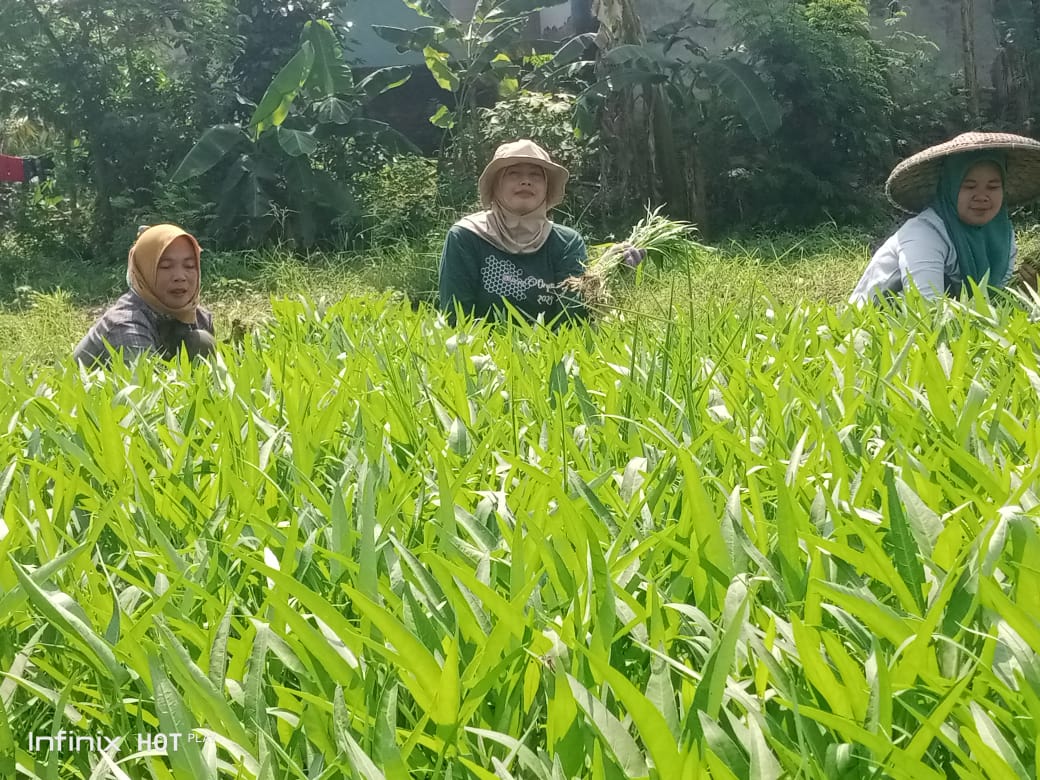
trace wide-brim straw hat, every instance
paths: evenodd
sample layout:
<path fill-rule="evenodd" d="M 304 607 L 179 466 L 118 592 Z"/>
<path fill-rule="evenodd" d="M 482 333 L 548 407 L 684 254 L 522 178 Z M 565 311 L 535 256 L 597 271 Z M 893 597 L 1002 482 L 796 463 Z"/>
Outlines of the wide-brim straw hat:
<path fill-rule="evenodd" d="M 554 162 L 546 151 L 536 143 L 527 139 L 522 139 L 499 146 L 492 159 L 481 174 L 478 185 L 482 206 L 490 209 L 499 173 L 510 166 L 525 163 L 538 165 L 545 171 L 547 186 L 546 200 L 548 209 L 555 207 L 563 200 L 569 173 L 566 168 Z"/>
<path fill-rule="evenodd" d="M 921 212 L 934 201 L 943 161 L 950 156 L 960 153 L 984 150 L 1003 151 L 1007 156 L 1006 178 L 1004 184 L 1004 203 L 1009 206 L 1016 206 L 1040 197 L 1040 142 L 1024 136 L 1004 133 L 969 132 L 958 136 L 949 141 L 926 149 L 899 163 L 886 181 L 886 192 L 890 200 L 898 207 L 910 212 Z"/>

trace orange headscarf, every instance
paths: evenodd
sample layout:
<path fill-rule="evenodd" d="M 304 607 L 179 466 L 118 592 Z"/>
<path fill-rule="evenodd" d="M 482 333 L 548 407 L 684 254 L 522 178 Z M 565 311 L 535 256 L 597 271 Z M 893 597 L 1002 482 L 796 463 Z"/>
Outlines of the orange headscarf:
<path fill-rule="evenodd" d="M 161 224 L 144 229 L 139 235 L 128 255 L 127 281 L 131 288 L 156 311 L 168 315 L 188 324 L 195 324 L 201 284 L 201 249 L 195 237 L 181 228 L 171 224 Z M 172 309 L 161 302 L 154 290 L 159 261 L 164 252 L 174 240 L 183 236 L 190 240 L 195 250 L 196 262 L 199 267 L 199 283 L 191 299 L 184 307 Z"/>

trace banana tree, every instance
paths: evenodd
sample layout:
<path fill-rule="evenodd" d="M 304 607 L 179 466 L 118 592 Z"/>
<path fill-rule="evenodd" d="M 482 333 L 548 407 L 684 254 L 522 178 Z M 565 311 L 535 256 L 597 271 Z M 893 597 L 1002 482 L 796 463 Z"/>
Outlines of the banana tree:
<path fill-rule="evenodd" d="M 409 141 L 386 124 L 359 116 L 368 99 L 404 83 L 412 73 L 407 67 L 384 68 L 355 83 L 331 24 L 311 21 L 304 26 L 299 50 L 274 77 L 247 125 L 225 124 L 208 128 L 172 175 L 175 183 L 212 173 L 206 181 L 216 188 L 217 213 L 213 233 L 225 240 L 236 241 L 244 237 L 255 246 L 279 228 L 279 237 L 310 246 L 340 218 L 360 213 L 351 189 L 322 166 L 321 156 L 338 140 L 365 137 L 384 146 L 418 151 Z"/>

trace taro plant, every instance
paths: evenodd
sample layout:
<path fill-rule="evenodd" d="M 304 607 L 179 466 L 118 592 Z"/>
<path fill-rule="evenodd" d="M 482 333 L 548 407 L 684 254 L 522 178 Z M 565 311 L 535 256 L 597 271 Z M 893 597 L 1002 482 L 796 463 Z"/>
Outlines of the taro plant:
<path fill-rule="evenodd" d="M 218 207 L 212 233 L 226 242 L 247 242 L 254 245 L 272 236 L 308 247 L 325 234 L 339 221 L 360 215 L 352 188 L 328 171 L 328 156 L 347 143 L 366 143 L 417 152 L 413 144 L 387 124 L 363 117 L 360 113 L 367 100 L 404 82 L 411 76 L 408 67 L 383 67 L 356 84 L 331 24 L 324 21 L 309 21 L 303 29 L 299 50 L 276 75 L 245 126 L 225 123 L 206 130 L 171 177 L 175 183 L 206 175 Z"/>

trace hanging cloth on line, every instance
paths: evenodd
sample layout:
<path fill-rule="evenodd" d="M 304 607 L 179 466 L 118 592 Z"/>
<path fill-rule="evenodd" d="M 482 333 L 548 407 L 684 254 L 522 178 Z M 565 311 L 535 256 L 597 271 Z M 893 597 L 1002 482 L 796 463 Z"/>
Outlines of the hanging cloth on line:
<path fill-rule="evenodd" d="M 50 156 L 34 157 L 23 157 L 0 154 L 0 182 L 28 182 L 36 178 L 42 180 L 49 177 L 53 168 L 53 160 Z"/>
<path fill-rule="evenodd" d="M 5 155 L 0 154 L 0 182 L 21 182 L 25 180 L 25 167 L 23 158 Z"/>

